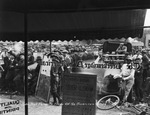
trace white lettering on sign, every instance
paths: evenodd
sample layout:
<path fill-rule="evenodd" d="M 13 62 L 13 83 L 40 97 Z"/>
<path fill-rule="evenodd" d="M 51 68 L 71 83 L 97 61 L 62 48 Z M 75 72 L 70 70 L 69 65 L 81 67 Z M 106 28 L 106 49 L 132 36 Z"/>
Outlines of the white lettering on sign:
<path fill-rule="evenodd" d="M 120 69 L 121 68 L 123 63 L 115 63 L 117 64 L 105 63 L 95 64 L 94 62 L 92 63 L 83 63 L 82 61 L 78 61 L 77 66 L 77 67 L 90 69 L 93 68 L 97 68 L 110 69 Z M 138 63 L 134 63 L 134 61 L 131 65 L 132 68 L 138 68 L 139 66 L 139 64 Z"/>
<path fill-rule="evenodd" d="M 81 61 L 79 61 L 77 65 L 77 67 L 86 68 L 90 69 L 91 68 L 102 68 L 115 69 L 120 69 L 121 66 L 120 63 L 116 64 L 110 64 L 106 63 L 102 64 L 104 63 L 101 64 L 89 63 L 84 63 Z"/>

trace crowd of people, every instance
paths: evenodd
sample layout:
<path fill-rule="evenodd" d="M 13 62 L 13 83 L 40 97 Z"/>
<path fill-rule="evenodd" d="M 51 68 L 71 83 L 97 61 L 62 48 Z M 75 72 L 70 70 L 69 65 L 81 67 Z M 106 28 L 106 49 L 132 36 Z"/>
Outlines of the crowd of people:
<path fill-rule="evenodd" d="M 6 93 L 16 94 L 21 95 L 21 94 L 24 95 L 25 74 L 25 56 L 23 50 L 21 50 L 22 52 L 17 53 L 13 50 L 8 49 L 10 48 L 3 47 L 1 50 L 0 54 L 1 66 L 0 88 L 0 91 Z M 51 93 L 54 99 L 54 100 L 53 104 L 57 104 L 61 102 L 60 93 L 60 80 L 63 72 L 70 72 L 72 71 L 72 67 L 75 67 L 77 63 L 77 60 L 81 60 L 81 58 L 85 59 L 85 55 L 83 55 L 87 53 L 81 54 L 81 52 L 84 52 L 83 48 L 78 46 L 74 48 L 72 47 L 65 47 L 65 49 L 62 49 L 58 47 L 54 47 L 54 51 L 53 49 L 50 53 L 50 49 L 46 48 L 40 50 L 43 50 L 43 55 L 51 56 L 51 57 L 53 60 L 53 62 L 51 70 Z M 28 63 L 27 61 L 28 67 L 28 94 L 34 95 L 35 93 L 36 88 L 39 74 L 41 65 L 42 65 L 42 58 L 44 57 L 38 56 L 36 57 L 33 55 L 36 50 L 36 49 L 29 48 L 28 51 Z M 36 65 L 36 67 L 34 69 L 30 69 L 30 65 L 31 67 L 32 65 Z M 58 103 L 56 98 L 58 98 L 59 102 Z"/>
<path fill-rule="evenodd" d="M 24 88 L 25 66 L 25 57 L 24 53 L 21 52 L 21 53 L 16 54 L 15 52 L 11 51 L 9 51 L 9 49 L 4 47 L 1 51 L 1 68 L 4 68 L 1 71 L 1 91 L 5 91 L 5 93 L 10 92 L 17 94 L 23 94 L 24 92 Z M 31 51 L 30 53 L 29 51 L 28 56 L 28 65 L 30 65 L 36 62 L 37 62 L 38 64 L 40 59 L 38 59 L 34 60 L 34 58 Z"/>
<path fill-rule="evenodd" d="M 140 103 L 144 102 L 145 98 L 150 98 L 150 72 L 149 74 L 150 68 L 150 62 L 149 51 L 144 48 L 134 49 L 132 52 L 128 53 L 127 52 L 127 47 L 123 47 L 122 49 L 123 44 L 121 44 L 117 50 L 117 52 L 120 47 L 121 54 L 126 54 L 124 60 L 124 61 L 121 65 L 120 70 L 121 70 L 119 74 L 114 75 L 114 78 L 121 78 L 123 79 L 123 83 L 124 87 L 123 88 L 124 92 L 122 100 L 122 102 L 139 103 Z M 133 95 L 135 99 L 134 101 L 133 99 Z"/>
<path fill-rule="evenodd" d="M 132 61 L 133 61 L 139 65 L 135 68 L 134 80 L 135 79 L 134 83 L 133 88 L 135 91 L 136 96 L 136 100 L 139 102 L 143 102 L 143 100 L 145 97 L 149 97 L 150 95 L 150 90 L 149 92 L 150 86 L 150 72 L 149 74 L 150 68 L 150 62 L 149 51 L 145 50 L 147 49 L 143 49 L 141 50 L 137 50 L 134 55 L 133 54 Z"/>
<path fill-rule="evenodd" d="M 137 49 L 131 54 L 126 57 L 125 62 L 122 66 L 120 76 L 122 76 L 126 84 L 125 85 L 126 89 L 125 90 L 124 100 L 129 100 L 127 101 L 132 102 L 132 93 L 134 92 L 136 96 L 136 100 L 139 104 L 139 102 L 143 102 L 144 96 L 148 97 L 150 93 L 149 88 L 150 90 L 150 76 L 149 72 L 150 68 L 149 67 L 150 63 L 149 52 L 143 49 Z M 92 53 L 88 53 L 85 48 L 86 47 L 79 46 L 81 47 L 66 46 L 66 47 L 62 49 L 59 47 L 54 47 L 54 50 L 50 51 L 47 47 L 47 49 L 43 49 L 44 55 L 51 56 L 52 59 L 55 64 L 52 65 L 51 74 L 51 92 L 54 101 L 53 104 L 56 105 L 61 103 L 61 80 L 63 76 L 63 73 L 68 72 L 72 72 L 74 67 L 76 67 L 79 60 L 83 60 L 90 59 L 95 60 L 95 56 L 92 51 Z M 1 51 L 0 55 L 3 61 L 3 63 L 1 63 L 1 68 L 0 89 L 1 91 L 5 91 L 5 93 L 10 92 L 14 94 L 24 94 L 25 65 L 25 57 L 24 52 L 19 53 L 17 54 L 12 51 L 10 51 L 6 48 L 4 47 Z M 29 94 L 34 95 L 35 93 L 39 73 L 42 62 L 42 57 L 39 56 L 35 58 L 33 55 L 36 49 L 33 50 L 29 49 L 28 52 L 28 66 L 29 66 L 36 63 L 36 65 L 35 69 L 30 70 L 29 68 L 28 73 L 28 82 Z M 130 66 L 133 66 L 132 63 L 136 63 L 136 68 Z M 127 49 L 124 47 L 122 52 L 126 52 Z M 135 73 L 133 74 L 133 69 Z"/>

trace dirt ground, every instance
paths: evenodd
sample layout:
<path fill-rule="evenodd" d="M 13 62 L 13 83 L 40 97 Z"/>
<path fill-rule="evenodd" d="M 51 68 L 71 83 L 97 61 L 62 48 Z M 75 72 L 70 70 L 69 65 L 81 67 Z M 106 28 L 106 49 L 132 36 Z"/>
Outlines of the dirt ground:
<path fill-rule="evenodd" d="M 62 105 L 58 106 L 56 106 L 45 103 L 33 96 L 30 96 L 28 99 L 28 112 L 29 114 L 27 115 L 43 115 L 41 114 L 48 115 L 61 115 L 62 109 Z M 0 103 L 13 101 L 15 100 L 19 100 L 19 104 L 15 106 L 19 107 L 19 110 L 13 111 L 14 112 L 5 113 L 5 115 L 25 115 L 24 110 L 25 110 L 24 107 L 24 97 L 22 96 L 18 96 L 14 95 L 11 100 L 9 95 L 0 95 Z M 134 113 L 130 113 L 125 111 L 121 111 L 117 109 L 113 109 L 105 111 L 97 109 L 96 110 L 96 115 L 134 115 Z M 0 110 L 2 110 L 2 106 L 1 108 Z M 4 115 L 2 114 L 0 113 L 0 115 Z"/>
<path fill-rule="evenodd" d="M 28 115 L 44 115 L 42 114 L 47 115 L 62 115 L 62 105 L 58 106 L 56 106 L 45 103 L 42 101 L 33 96 L 29 96 L 28 99 Z M 6 102 L 4 103 L 9 102 L 16 100 L 19 100 L 19 104 L 18 104 L 14 107 L 19 107 L 19 110 L 17 110 L 12 112 L 6 113 L 4 114 L 0 112 L 0 115 L 25 115 L 25 111 L 24 96 L 20 96 L 14 95 L 10 98 L 10 95 L 6 95 L 0 94 L 0 111 L 7 108 L 1 107 L 1 103 Z M 123 110 L 119 110 L 115 108 L 110 110 L 104 111 L 105 110 L 100 110 L 96 108 L 96 115 L 136 115 L 135 113 Z M 145 102 L 150 103 L 150 99 Z M 52 102 L 52 99 L 51 100 Z"/>

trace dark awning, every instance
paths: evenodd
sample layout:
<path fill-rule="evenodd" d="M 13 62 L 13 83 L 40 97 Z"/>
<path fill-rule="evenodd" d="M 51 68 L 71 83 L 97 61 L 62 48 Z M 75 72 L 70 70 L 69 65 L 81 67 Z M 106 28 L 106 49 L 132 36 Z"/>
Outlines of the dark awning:
<path fill-rule="evenodd" d="M 143 28 L 145 17 L 146 11 L 145 9 L 141 9 L 135 10 L 137 9 L 133 10 L 111 10 L 101 11 L 75 12 L 65 12 L 33 13 L 28 13 L 28 19 L 27 17 L 28 25 L 28 36 L 29 40 L 70 40 L 77 39 L 81 40 L 86 39 L 97 39 L 120 38 L 125 37 L 123 38 L 134 37 L 141 37 L 143 34 Z M 2 11 L 1 13 L 0 11 L 0 40 L 14 40 L 12 41 L 20 40 L 25 37 L 23 36 L 24 28 L 24 15 L 23 13 L 11 12 Z"/>
<path fill-rule="evenodd" d="M 143 33 L 143 27 L 146 13 L 146 9 L 150 8 L 150 0 L 73 0 L 75 1 L 69 0 L 12 0 L 0 0 L 0 40 L 22 40 L 24 37 L 24 12 L 28 13 L 28 36 L 29 40 L 52 40 L 52 39 L 56 40 L 60 40 L 65 39 L 65 40 L 76 39 L 91 39 L 95 38 L 100 39 L 105 38 L 105 39 L 109 38 L 134 37 L 141 37 Z"/>
<path fill-rule="evenodd" d="M 100 10 L 104 10 L 121 9 L 146 9 L 150 8 L 150 0 L 0 0 L 0 10 L 3 11 L 10 11 L 21 12 L 25 12 L 27 8 L 28 12 L 43 12 L 48 11 L 55 12 L 78 11 L 85 10 L 83 11 Z"/>

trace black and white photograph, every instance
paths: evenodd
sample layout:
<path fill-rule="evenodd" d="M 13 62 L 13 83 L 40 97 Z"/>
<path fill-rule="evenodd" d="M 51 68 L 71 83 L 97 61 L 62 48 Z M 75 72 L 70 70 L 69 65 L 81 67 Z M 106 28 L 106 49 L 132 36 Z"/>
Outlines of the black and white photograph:
<path fill-rule="evenodd" d="M 0 0 L 0 115 L 84 115 L 150 115 L 150 0 Z"/>

